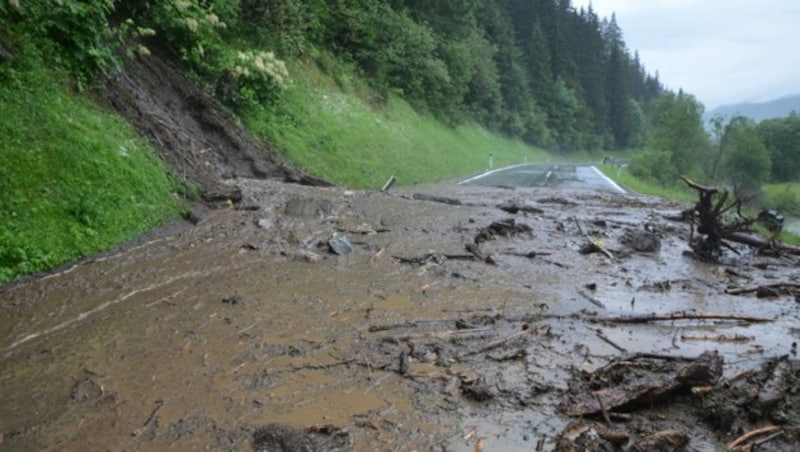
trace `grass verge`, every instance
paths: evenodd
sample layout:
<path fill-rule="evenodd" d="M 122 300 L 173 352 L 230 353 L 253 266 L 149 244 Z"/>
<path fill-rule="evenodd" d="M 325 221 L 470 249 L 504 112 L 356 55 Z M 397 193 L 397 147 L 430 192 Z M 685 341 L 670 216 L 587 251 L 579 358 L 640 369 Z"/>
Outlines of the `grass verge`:
<path fill-rule="evenodd" d="M 180 214 L 180 205 L 172 193 L 176 188 L 164 165 L 128 124 L 103 112 L 90 101 L 71 94 L 66 83 L 36 58 L 18 56 L 0 72 L 0 140 L 0 213 L 0 285 L 20 275 L 41 271 L 110 247 L 144 232 Z"/>
<path fill-rule="evenodd" d="M 379 188 L 393 173 L 401 185 L 445 179 L 477 172 L 488 168 L 490 153 L 495 167 L 521 163 L 553 160 L 545 151 L 488 132 L 482 128 L 471 124 L 449 127 L 424 114 L 420 114 L 397 96 L 392 96 L 380 108 L 370 105 L 365 94 L 368 90 L 347 81 L 343 87 L 324 75 L 311 63 L 296 63 L 291 68 L 293 83 L 279 103 L 272 107 L 252 110 L 242 115 L 247 127 L 274 147 L 295 165 L 319 177 L 353 188 Z"/>
<path fill-rule="evenodd" d="M 695 192 L 688 188 L 672 187 L 665 187 L 639 179 L 632 175 L 626 167 L 618 167 L 610 165 L 598 165 L 598 168 L 608 177 L 627 190 L 637 193 L 656 196 L 681 202 L 694 203 L 698 200 Z"/>

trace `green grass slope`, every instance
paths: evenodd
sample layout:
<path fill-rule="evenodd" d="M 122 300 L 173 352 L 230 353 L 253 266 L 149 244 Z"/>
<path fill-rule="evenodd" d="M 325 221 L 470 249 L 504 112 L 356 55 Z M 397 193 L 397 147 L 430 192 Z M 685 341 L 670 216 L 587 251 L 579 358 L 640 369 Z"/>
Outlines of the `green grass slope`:
<path fill-rule="evenodd" d="M 289 66 L 293 81 L 278 104 L 245 112 L 241 115 L 248 128 L 277 149 L 294 164 L 316 176 L 343 185 L 358 188 L 378 188 L 393 174 L 397 176 L 399 185 L 426 182 L 470 174 L 488 168 L 490 153 L 495 167 L 531 161 L 546 161 L 552 158 L 543 150 L 530 147 L 518 140 L 511 140 L 470 124 L 453 127 L 446 126 L 427 115 L 418 113 L 400 98 L 393 96 L 382 106 L 376 107 L 368 103 L 369 91 L 354 82 L 336 83 L 310 63 L 296 63 Z"/>
<path fill-rule="evenodd" d="M 20 275 L 41 271 L 110 247 L 144 232 L 180 214 L 180 204 L 173 195 L 175 185 L 162 162 L 125 122 L 102 111 L 90 101 L 70 93 L 67 85 L 40 62 L 19 57 L 12 67 L 2 67 L 0 88 L 0 193 L 0 285 Z"/>

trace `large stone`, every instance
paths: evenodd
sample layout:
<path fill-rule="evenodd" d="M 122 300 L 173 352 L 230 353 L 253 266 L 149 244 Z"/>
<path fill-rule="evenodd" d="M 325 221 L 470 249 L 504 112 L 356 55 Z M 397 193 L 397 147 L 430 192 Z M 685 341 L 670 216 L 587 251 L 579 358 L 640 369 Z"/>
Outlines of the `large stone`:
<path fill-rule="evenodd" d="M 640 229 L 627 229 L 620 240 L 622 244 L 638 252 L 648 252 L 652 253 L 660 251 L 661 243 L 660 238 L 655 233 Z"/>
<path fill-rule="evenodd" d="M 345 237 L 338 234 L 334 234 L 332 238 L 328 242 L 329 247 L 331 251 L 335 254 L 340 255 L 345 255 L 349 254 L 353 252 L 353 247 Z"/>

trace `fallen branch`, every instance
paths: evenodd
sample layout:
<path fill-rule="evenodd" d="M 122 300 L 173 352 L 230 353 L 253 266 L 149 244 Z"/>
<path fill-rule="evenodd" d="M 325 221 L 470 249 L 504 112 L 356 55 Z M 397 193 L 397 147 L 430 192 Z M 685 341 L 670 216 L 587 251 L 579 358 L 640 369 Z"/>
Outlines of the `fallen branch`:
<path fill-rule="evenodd" d="M 150 414 L 141 427 L 133 431 L 131 435 L 135 437 L 140 435 L 142 433 L 148 428 L 152 426 L 156 425 L 158 418 L 158 413 L 165 404 L 165 400 L 156 400 L 156 407 L 152 410 Z"/>
<path fill-rule="evenodd" d="M 713 341 L 722 343 L 723 342 L 732 342 L 736 343 L 747 342 L 751 341 L 753 339 L 752 337 L 735 334 L 736 335 L 726 335 L 681 335 L 681 340 L 686 341 L 694 340 L 699 341 Z"/>
<path fill-rule="evenodd" d="M 597 329 L 596 332 L 597 337 L 599 338 L 617 350 L 623 353 L 628 353 L 628 351 L 614 342 L 609 338 L 599 329 Z"/>
<path fill-rule="evenodd" d="M 395 259 L 404 264 L 421 265 L 431 263 L 442 265 L 447 260 L 463 260 L 472 261 L 483 260 L 488 262 L 488 259 L 480 259 L 474 254 L 443 254 L 429 253 L 424 255 L 415 257 L 391 256 Z"/>
<path fill-rule="evenodd" d="M 593 321 L 601 322 L 622 323 L 646 323 L 652 321 L 692 320 L 736 320 L 757 323 L 771 322 L 775 319 L 742 315 L 715 313 L 697 313 L 695 314 L 683 312 L 675 312 L 677 313 L 659 314 L 651 314 L 636 316 L 625 316 L 594 319 Z"/>
<path fill-rule="evenodd" d="M 776 283 L 774 284 L 760 285 L 736 288 L 725 289 L 725 294 L 738 295 L 754 292 L 757 292 L 765 290 L 780 290 L 785 289 L 790 292 L 794 290 L 800 290 L 800 284 L 796 283 Z"/>
<path fill-rule="evenodd" d="M 463 203 L 457 199 L 444 197 L 440 196 L 429 195 L 420 193 L 415 193 L 412 197 L 416 200 L 428 201 L 442 203 L 450 205 L 460 205 Z"/>
<path fill-rule="evenodd" d="M 383 254 L 390 244 L 387 244 L 379 249 L 370 259 L 371 264 L 380 259 Z"/>
<path fill-rule="evenodd" d="M 777 426 L 771 425 L 752 430 L 740 436 L 727 445 L 728 450 L 732 450 L 737 447 L 741 445 L 754 437 L 766 434 L 773 433 L 781 428 Z"/>
<path fill-rule="evenodd" d="M 518 332 L 509 335 L 491 342 L 483 347 L 477 350 L 470 352 L 464 354 L 460 356 L 461 358 L 476 355 L 488 351 L 492 350 L 501 346 L 515 339 L 523 336 L 527 334 L 533 334 L 534 329 L 525 329 Z"/>
<path fill-rule="evenodd" d="M 774 439 L 782 435 L 783 435 L 783 430 L 779 430 L 767 436 L 756 441 L 752 441 L 752 446 L 756 446 L 754 450 L 758 450 L 760 445 L 761 445 Z"/>
<path fill-rule="evenodd" d="M 458 319 L 446 318 L 448 319 L 427 319 L 390 324 L 374 325 L 370 326 L 367 331 L 372 333 L 386 331 L 395 329 L 414 328 L 419 327 L 422 325 L 426 325 L 444 323 L 456 323 Z"/>
<path fill-rule="evenodd" d="M 603 309 L 607 308 L 606 307 L 602 302 L 586 293 L 582 290 L 578 290 L 578 293 L 593 304 Z"/>
<path fill-rule="evenodd" d="M 395 343 L 405 342 L 416 339 L 424 339 L 428 338 L 437 339 L 443 339 L 456 336 L 460 337 L 474 335 L 481 335 L 493 330 L 493 328 L 474 328 L 476 329 L 458 330 L 449 330 L 438 332 L 434 332 L 412 333 L 400 335 L 386 336 L 380 339 L 384 342 Z"/>

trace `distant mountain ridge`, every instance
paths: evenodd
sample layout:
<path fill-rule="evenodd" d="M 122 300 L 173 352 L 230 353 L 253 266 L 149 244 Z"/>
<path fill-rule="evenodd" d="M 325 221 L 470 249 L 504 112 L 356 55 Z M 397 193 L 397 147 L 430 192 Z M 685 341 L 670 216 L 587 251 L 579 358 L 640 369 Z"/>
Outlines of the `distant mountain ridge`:
<path fill-rule="evenodd" d="M 793 111 L 800 113 L 800 94 L 783 97 L 769 101 L 760 103 L 744 103 L 720 106 L 704 114 L 704 122 L 712 118 L 719 115 L 729 118 L 738 115 L 744 116 L 752 119 L 756 121 L 760 121 L 765 119 L 786 117 Z"/>

